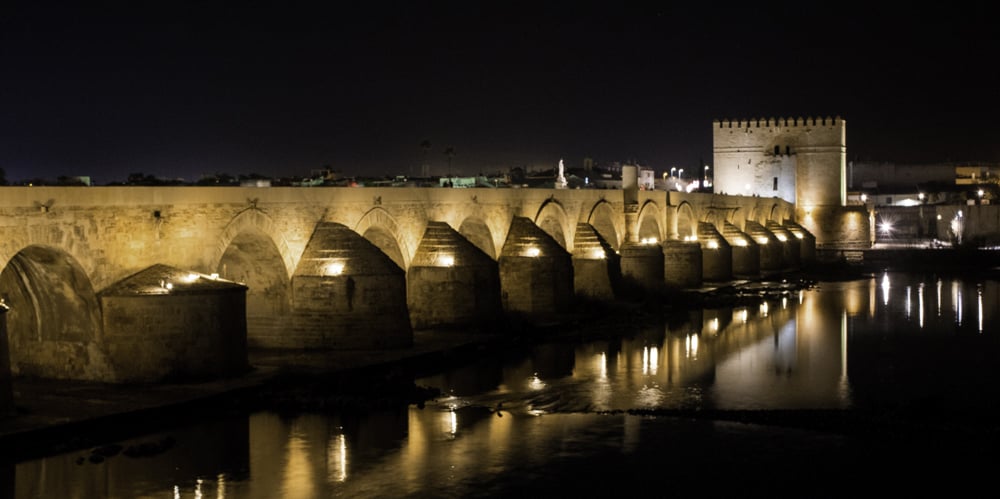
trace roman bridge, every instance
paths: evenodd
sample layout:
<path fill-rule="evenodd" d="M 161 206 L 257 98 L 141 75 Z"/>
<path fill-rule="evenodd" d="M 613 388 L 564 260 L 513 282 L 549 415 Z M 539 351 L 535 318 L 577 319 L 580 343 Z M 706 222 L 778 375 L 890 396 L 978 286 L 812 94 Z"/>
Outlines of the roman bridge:
<path fill-rule="evenodd" d="M 177 359 L 151 353 L 151 349 L 172 350 L 182 356 L 197 357 L 194 351 L 259 347 L 296 348 L 389 348 L 411 345 L 413 328 L 489 325 L 505 313 L 537 318 L 566 311 L 575 300 L 611 300 L 629 290 L 696 287 L 711 282 L 792 269 L 815 255 L 815 238 L 794 221 L 795 206 L 779 199 L 661 191 L 529 189 L 202 187 L 2 187 L 0 193 L 0 295 L 9 308 L 6 314 L 13 374 L 115 381 L 153 379 L 156 375 L 125 368 L 121 362 L 161 364 L 160 374 Z M 205 328 L 224 331 L 222 344 L 190 332 Z M 209 364 L 239 366 L 246 358 L 237 358 Z"/>

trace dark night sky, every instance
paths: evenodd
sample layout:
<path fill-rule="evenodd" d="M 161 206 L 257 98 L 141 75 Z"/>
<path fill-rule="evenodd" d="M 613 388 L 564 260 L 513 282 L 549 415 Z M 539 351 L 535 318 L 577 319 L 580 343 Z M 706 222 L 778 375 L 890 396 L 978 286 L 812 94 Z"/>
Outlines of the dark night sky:
<path fill-rule="evenodd" d="M 192 181 L 206 173 L 302 175 L 327 163 L 349 175 L 409 174 L 422 160 L 421 141 L 430 140 L 432 173 L 445 174 L 445 146 L 455 147 L 454 172 L 492 172 L 512 166 L 554 167 L 561 157 L 572 167 L 588 156 L 599 162 L 635 160 L 660 170 L 711 161 L 711 120 L 730 117 L 839 115 L 847 119 L 848 157 L 903 162 L 1000 161 L 1000 82 L 993 16 L 988 8 L 949 3 L 946 10 L 898 13 L 889 8 L 849 9 L 842 5 L 743 3 L 736 7 L 705 3 L 700 8 L 664 3 L 639 8 L 610 3 L 475 2 L 330 2 L 320 9 L 290 1 L 265 7 L 208 7 L 186 2 L 135 2 L 136 6 L 52 7 L 47 1 L 0 6 L 0 164 L 9 180 L 89 174 L 97 184 L 123 179 L 132 171 Z"/>

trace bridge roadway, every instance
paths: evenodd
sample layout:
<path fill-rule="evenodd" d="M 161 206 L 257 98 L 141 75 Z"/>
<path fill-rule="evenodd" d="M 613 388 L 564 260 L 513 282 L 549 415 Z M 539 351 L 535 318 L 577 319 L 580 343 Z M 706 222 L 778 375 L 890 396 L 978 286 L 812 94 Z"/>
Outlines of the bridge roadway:
<path fill-rule="evenodd" d="M 194 359 L 182 371 L 205 374 L 205 369 L 237 369 L 246 362 L 240 351 L 248 347 L 336 349 L 403 347 L 412 344 L 413 329 L 488 325 L 504 314 L 536 318 L 565 311 L 574 299 L 611 300 L 627 289 L 682 288 L 793 268 L 815 255 L 815 238 L 794 221 L 795 207 L 781 199 L 658 191 L 532 189 L 204 187 L 2 187 L 0 193 L 0 296 L 11 310 L 6 314 L 12 374 L 54 378 L 117 381 L 156 380 L 177 367 L 177 358 Z M 220 361 L 221 350 L 238 352 Z"/>

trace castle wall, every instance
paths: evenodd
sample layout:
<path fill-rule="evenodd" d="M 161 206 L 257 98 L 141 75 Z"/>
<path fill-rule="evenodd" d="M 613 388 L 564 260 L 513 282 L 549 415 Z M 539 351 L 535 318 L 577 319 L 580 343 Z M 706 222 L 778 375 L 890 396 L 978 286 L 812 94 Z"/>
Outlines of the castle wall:
<path fill-rule="evenodd" d="M 767 197 L 776 196 L 793 203 L 815 205 L 844 205 L 846 200 L 846 123 L 842 118 L 771 118 L 713 121 L 714 166 L 714 191 L 718 193 Z M 830 188 L 839 185 L 839 190 Z"/>

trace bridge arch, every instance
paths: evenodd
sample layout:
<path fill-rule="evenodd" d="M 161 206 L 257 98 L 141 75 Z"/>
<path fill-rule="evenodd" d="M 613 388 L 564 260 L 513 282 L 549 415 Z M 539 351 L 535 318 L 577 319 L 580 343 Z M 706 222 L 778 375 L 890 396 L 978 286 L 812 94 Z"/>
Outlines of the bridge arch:
<path fill-rule="evenodd" d="M 748 212 L 747 209 L 741 206 L 737 206 L 729 211 L 726 215 L 726 222 L 728 222 L 742 231 L 745 229 Z M 749 213 L 752 218 L 754 210 L 752 208 Z"/>
<path fill-rule="evenodd" d="M 790 220 L 793 218 L 788 206 L 777 203 L 771 205 L 768 211 L 768 218 L 761 223 L 766 223 L 767 220 L 773 220 L 782 223 L 786 220 Z"/>
<path fill-rule="evenodd" d="M 487 223 L 480 218 L 475 216 L 470 216 L 463 220 L 458 230 L 461 235 L 495 261 L 499 256 L 496 249 L 494 233 L 490 228 Z"/>
<path fill-rule="evenodd" d="M 398 266 L 404 270 L 408 269 L 413 253 L 409 245 L 401 236 L 402 232 L 399 224 L 388 211 L 380 207 L 375 207 L 366 212 L 359 220 L 353 229 L 357 233 L 376 246 Z"/>
<path fill-rule="evenodd" d="M 621 243 L 621 235 L 623 232 L 616 221 L 621 219 L 621 217 L 616 217 L 614 210 L 611 204 L 602 198 L 591 209 L 586 222 L 593 227 L 603 240 L 607 243 L 615 250 L 619 250 Z"/>
<path fill-rule="evenodd" d="M 681 240 L 694 239 L 697 237 L 699 220 L 692 205 L 686 201 L 682 201 L 674 211 L 676 232 L 671 235 Z"/>
<path fill-rule="evenodd" d="M 568 218 L 566 211 L 559 201 L 553 198 L 548 198 L 540 207 L 534 218 L 534 223 L 553 238 L 565 249 L 571 252 L 572 248 L 566 244 L 571 241 L 571 237 L 568 237 L 569 229 L 567 222 Z"/>
<path fill-rule="evenodd" d="M 284 268 L 285 279 L 294 272 L 297 261 L 297 256 L 292 254 L 286 239 L 280 229 L 269 216 L 260 210 L 248 209 L 239 213 L 227 224 L 220 237 L 212 261 L 211 268 L 220 270 L 220 275 L 225 278 L 229 278 L 221 271 L 226 253 L 232 250 L 235 241 L 251 238 L 263 246 L 267 246 L 264 240 L 268 241 L 277 253 Z"/>
<path fill-rule="evenodd" d="M 658 241 L 663 241 L 663 216 L 656 202 L 648 199 L 640 208 L 637 218 L 636 235 L 637 233 L 639 240 L 654 238 Z"/>
<path fill-rule="evenodd" d="M 7 261 L 0 274 L 0 296 L 10 308 L 7 317 L 12 371 L 19 375 L 69 379 L 106 379 L 110 376 L 105 357 L 97 346 L 102 338 L 102 321 L 99 302 L 90 279 L 78 261 L 65 250 L 49 245 L 29 245 L 19 251 Z"/>

